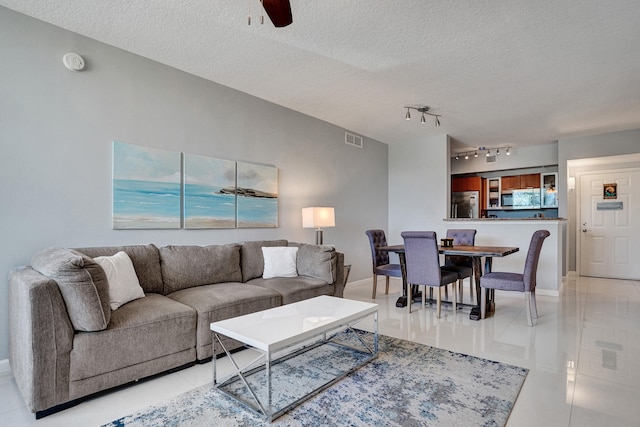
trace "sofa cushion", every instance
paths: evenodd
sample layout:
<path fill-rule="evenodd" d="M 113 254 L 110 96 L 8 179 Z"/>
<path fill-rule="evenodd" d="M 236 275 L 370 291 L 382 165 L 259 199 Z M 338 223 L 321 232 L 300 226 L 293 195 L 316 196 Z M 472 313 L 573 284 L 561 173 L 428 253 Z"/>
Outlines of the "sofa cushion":
<path fill-rule="evenodd" d="M 242 242 L 241 247 L 241 257 L 242 277 L 242 281 L 246 282 L 251 279 L 263 276 L 264 260 L 262 252 L 262 247 L 284 246 L 288 246 L 287 240 L 282 239 L 280 240 L 268 240 L 258 241 Z"/>
<path fill-rule="evenodd" d="M 70 381 L 78 381 L 121 369 L 183 351 L 195 346 L 196 313 L 193 309 L 160 294 L 147 294 L 145 298 L 135 300 L 113 312 L 111 322 L 106 330 L 93 333 L 78 333 L 75 337 L 70 363 Z"/>
<path fill-rule="evenodd" d="M 122 251 L 128 255 L 132 262 L 141 286 L 146 293 L 162 293 L 163 289 L 163 285 L 158 248 L 152 244 L 146 245 L 134 245 L 122 246 L 100 247 L 76 248 L 76 250 L 92 258 L 100 256 L 110 256 Z"/>
<path fill-rule="evenodd" d="M 140 284 L 131 260 L 125 252 L 121 251 L 114 255 L 97 257 L 93 259 L 103 268 L 106 273 L 109 285 L 109 293 L 111 310 L 115 310 L 126 303 L 145 296 Z"/>
<path fill-rule="evenodd" d="M 335 247 L 326 245 L 315 245 L 300 243 L 291 243 L 290 246 L 298 246 L 297 266 L 298 274 L 315 278 L 322 280 L 330 284 L 336 282 L 336 267 L 337 259 Z"/>
<path fill-rule="evenodd" d="M 194 246 L 164 246 L 159 249 L 162 274 L 164 281 L 164 294 L 169 294 L 181 289 L 223 282 L 239 282 L 243 279 L 240 267 L 240 244 L 228 244 L 226 245 Z"/>
<path fill-rule="evenodd" d="M 333 295 L 334 291 L 334 285 L 329 284 L 322 280 L 305 276 L 300 276 L 293 278 L 271 278 L 267 279 L 261 278 L 252 279 L 246 284 L 271 290 L 280 294 L 282 298 L 282 304 L 288 304 L 322 295 Z"/>
<path fill-rule="evenodd" d="M 66 305 L 69 316 L 74 328 L 79 331 L 100 331 L 106 328 L 110 320 L 110 313 L 108 283 L 104 270 L 91 258 L 79 252 L 69 249 L 55 247 L 46 249 L 35 254 L 32 259 L 32 267 L 44 275 L 54 279 L 57 283 Z"/>
<path fill-rule="evenodd" d="M 241 283 L 219 283 L 216 284 L 185 289 L 172 293 L 168 297 L 195 309 L 198 314 L 196 338 L 196 353 L 199 361 L 212 356 L 212 334 L 209 323 L 263 310 L 281 305 L 282 299 L 278 293 L 263 287 L 258 287 Z"/>
<path fill-rule="evenodd" d="M 264 262 L 263 278 L 284 277 L 298 277 L 296 263 L 298 248 L 296 247 L 262 247 Z"/>

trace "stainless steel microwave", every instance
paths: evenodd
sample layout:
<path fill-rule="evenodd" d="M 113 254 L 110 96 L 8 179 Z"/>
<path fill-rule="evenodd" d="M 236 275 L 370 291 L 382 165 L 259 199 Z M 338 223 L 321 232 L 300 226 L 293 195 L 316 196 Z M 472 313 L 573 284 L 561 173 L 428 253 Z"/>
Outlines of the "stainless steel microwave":
<path fill-rule="evenodd" d="M 501 196 L 501 206 L 504 207 L 513 207 L 513 194 L 511 193 L 502 193 Z"/>

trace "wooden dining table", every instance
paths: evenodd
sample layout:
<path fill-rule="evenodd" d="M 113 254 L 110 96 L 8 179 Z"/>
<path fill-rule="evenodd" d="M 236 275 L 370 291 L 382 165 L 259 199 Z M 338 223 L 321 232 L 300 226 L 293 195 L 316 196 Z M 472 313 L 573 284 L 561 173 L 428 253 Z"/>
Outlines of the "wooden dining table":
<path fill-rule="evenodd" d="M 482 258 L 485 257 L 485 273 L 491 272 L 492 266 L 492 261 L 494 257 L 504 257 L 519 251 L 519 247 L 487 246 L 475 246 L 462 245 L 458 246 L 439 246 L 439 253 L 446 255 L 454 255 L 467 256 L 472 259 L 473 270 L 476 292 L 476 303 L 472 308 L 469 319 L 476 320 L 480 319 L 481 290 L 480 283 L 480 279 L 482 275 Z M 396 303 L 396 307 L 406 307 L 407 303 L 407 280 L 405 250 L 404 245 L 391 245 L 387 246 L 379 246 L 377 250 L 397 253 L 399 257 L 402 274 L 403 288 L 403 295 L 399 297 Z M 495 310 L 494 293 L 487 289 L 487 312 L 491 312 Z M 468 304 L 458 303 L 459 306 Z M 419 294 L 415 293 L 413 294 L 419 297 Z"/>

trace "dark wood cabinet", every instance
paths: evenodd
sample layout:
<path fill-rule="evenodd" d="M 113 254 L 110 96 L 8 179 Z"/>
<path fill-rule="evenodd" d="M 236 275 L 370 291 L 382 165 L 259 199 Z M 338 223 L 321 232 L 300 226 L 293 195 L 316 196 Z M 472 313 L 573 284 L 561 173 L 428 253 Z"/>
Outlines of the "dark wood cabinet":
<path fill-rule="evenodd" d="M 539 173 L 535 174 L 531 174 L 521 175 L 520 178 L 520 188 L 524 189 L 529 188 L 540 188 L 541 182 Z"/>
<path fill-rule="evenodd" d="M 540 188 L 540 174 L 539 173 L 535 174 L 530 174 L 507 176 L 503 176 L 501 179 L 501 186 L 502 191 L 509 190 L 523 189 L 532 188 Z"/>
<path fill-rule="evenodd" d="M 509 190 L 520 189 L 521 187 L 521 176 L 519 175 L 516 175 L 512 176 L 503 176 L 501 179 L 501 190 L 504 191 Z"/>
<path fill-rule="evenodd" d="M 474 191 L 481 191 L 482 185 L 482 178 L 478 176 L 474 176 L 470 177 L 453 177 L 451 184 L 451 192 Z"/>

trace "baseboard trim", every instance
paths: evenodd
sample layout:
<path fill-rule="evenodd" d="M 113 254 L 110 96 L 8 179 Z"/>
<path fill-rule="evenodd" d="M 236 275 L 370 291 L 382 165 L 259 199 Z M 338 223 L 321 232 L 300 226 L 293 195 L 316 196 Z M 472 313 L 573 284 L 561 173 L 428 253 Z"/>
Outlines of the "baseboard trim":
<path fill-rule="evenodd" d="M 369 278 L 365 279 L 363 279 L 355 281 L 351 281 L 346 284 L 346 286 L 352 286 L 364 284 L 369 283 L 371 283 L 371 279 Z"/>
<path fill-rule="evenodd" d="M 0 375 L 11 373 L 11 369 L 10 367 L 9 360 L 7 359 L 2 359 L 4 360 L 0 360 Z"/>
<path fill-rule="evenodd" d="M 540 289 L 542 288 L 536 287 L 535 292 L 537 297 L 538 296 L 544 296 L 559 297 L 560 293 L 558 290 Z"/>

